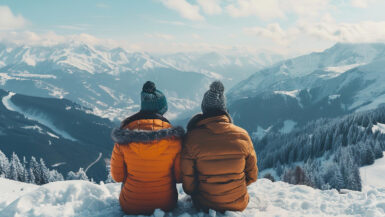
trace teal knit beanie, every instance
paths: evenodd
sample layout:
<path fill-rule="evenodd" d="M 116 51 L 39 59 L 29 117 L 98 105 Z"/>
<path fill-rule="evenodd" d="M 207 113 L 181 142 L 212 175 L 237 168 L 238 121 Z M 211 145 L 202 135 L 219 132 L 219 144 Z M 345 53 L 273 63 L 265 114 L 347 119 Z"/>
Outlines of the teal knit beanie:
<path fill-rule="evenodd" d="M 162 115 L 167 112 L 168 108 L 167 101 L 165 96 L 161 91 L 157 90 L 154 83 L 150 81 L 147 81 L 143 86 L 141 94 L 141 111 L 150 112 L 154 112 Z"/>

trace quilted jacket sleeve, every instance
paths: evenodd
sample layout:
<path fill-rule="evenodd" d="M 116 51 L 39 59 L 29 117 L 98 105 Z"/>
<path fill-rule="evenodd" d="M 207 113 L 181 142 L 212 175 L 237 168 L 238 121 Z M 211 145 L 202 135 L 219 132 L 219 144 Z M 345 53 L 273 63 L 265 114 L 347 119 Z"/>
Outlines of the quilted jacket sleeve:
<path fill-rule="evenodd" d="M 182 151 L 181 162 L 181 169 L 183 188 L 186 193 L 190 195 L 195 191 L 196 184 L 195 175 L 195 160 L 191 152 L 187 146 L 190 144 L 184 144 L 184 147 Z"/>
<path fill-rule="evenodd" d="M 257 158 L 252 142 L 249 136 L 248 137 L 248 154 L 246 158 L 245 172 L 246 178 L 246 184 L 249 185 L 257 180 L 258 175 Z"/>
<path fill-rule="evenodd" d="M 174 173 L 175 179 L 177 183 L 181 183 L 182 181 L 181 171 L 180 167 L 181 161 L 181 155 L 182 154 L 178 153 L 175 159 L 174 164 Z"/>
<path fill-rule="evenodd" d="M 117 182 L 123 182 L 125 176 L 126 170 L 125 172 L 124 161 L 124 157 L 120 149 L 120 148 L 119 144 L 115 144 L 114 147 L 111 158 L 111 175 L 113 179 Z"/>

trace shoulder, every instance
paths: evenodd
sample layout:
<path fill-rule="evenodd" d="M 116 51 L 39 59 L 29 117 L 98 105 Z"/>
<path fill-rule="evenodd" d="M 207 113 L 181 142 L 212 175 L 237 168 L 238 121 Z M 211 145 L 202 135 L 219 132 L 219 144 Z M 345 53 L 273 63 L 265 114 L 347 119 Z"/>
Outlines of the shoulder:
<path fill-rule="evenodd" d="M 194 129 L 195 129 L 198 122 L 204 119 L 204 118 L 203 114 L 199 113 L 199 114 L 194 115 L 189 121 L 187 125 L 187 131 L 189 132 Z"/>
<path fill-rule="evenodd" d="M 230 125 L 232 134 L 233 134 L 237 135 L 237 139 L 239 142 L 240 145 L 241 143 L 246 152 L 249 152 L 251 148 L 255 148 L 253 147 L 253 143 L 248 132 L 244 129 L 240 127 L 233 124 Z"/>
<path fill-rule="evenodd" d="M 230 124 L 230 127 L 233 133 L 236 133 L 248 138 L 250 138 L 250 137 L 247 131 L 244 129 L 240 127 L 233 124 Z"/>

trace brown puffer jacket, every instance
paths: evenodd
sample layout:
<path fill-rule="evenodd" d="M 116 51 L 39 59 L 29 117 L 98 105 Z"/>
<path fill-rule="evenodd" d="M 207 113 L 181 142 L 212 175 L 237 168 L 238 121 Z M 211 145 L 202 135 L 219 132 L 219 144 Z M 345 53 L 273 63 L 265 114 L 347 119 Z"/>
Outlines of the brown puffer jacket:
<path fill-rule="evenodd" d="M 247 186 L 257 180 L 258 169 L 256 164 L 257 160 L 251 139 L 245 130 L 232 124 L 230 116 L 227 114 L 223 115 L 205 118 L 203 115 L 198 115 L 192 118 L 188 126 L 188 130 L 183 147 L 181 161 L 182 178 L 184 191 L 192 196 L 193 201 L 197 208 L 205 210 L 211 209 L 222 212 L 227 210 L 232 211 L 242 211 L 247 207 L 249 200 L 249 196 L 247 190 Z"/>
<path fill-rule="evenodd" d="M 184 134 L 184 129 L 180 127 L 172 127 L 170 123 L 162 116 L 155 114 L 139 112 L 139 113 L 126 119 L 122 124 L 121 128 L 115 129 L 112 133 L 112 137 L 115 143 L 111 158 L 111 174 L 113 179 L 118 182 L 123 182 L 122 188 L 119 199 L 121 207 L 126 214 L 144 214 L 148 215 L 153 213 L 155 209 L 159 208 L 165 211 L 169 211 L 175 208 L 178 198 L 176 183 L 180 181 L 180 163 L 181 139 Z"/>

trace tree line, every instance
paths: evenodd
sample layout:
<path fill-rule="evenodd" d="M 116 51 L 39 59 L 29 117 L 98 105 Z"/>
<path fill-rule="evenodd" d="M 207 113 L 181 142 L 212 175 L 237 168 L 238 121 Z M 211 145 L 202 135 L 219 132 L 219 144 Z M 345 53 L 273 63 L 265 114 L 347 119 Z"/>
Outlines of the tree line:
<path fill-rule="evenodd" d="M 38 160 L 32 156 L 29 161 L 24 157 L 21 161 L 17 154 L 13 153 L 9 160 L 7 157 L 0 149 L 0 177 L 22 182 L 31 183 L 39 185 L 42 185 L 50 182 L 61 181 L 65 180 L 63 175 L 56 170 L 52 169 L 52 170 L 47 167 L 43 159 L 41 158 Z M 70 171 L 67 175 L 66 180 L 84 180 L 89 180 L 85 172 L 81 167 L 77 172 Z"/>
<path fill-rule="evenodd" d="M 385 134 L 378 130 L 372 128 L 379 123 L 385 123 L 385 106 L 378 109 L 364 112 L 350 114 L 343 117 L 331 119 L 321 119 L 310 122 L 303 127 L 295 130 L 289 134 L 269 133 L 262 139 L 254 141 L 255 148 L 259 158 L 258 163 L 260 170 L 272 168 L 280 178 L 282 180 L 294 184 L 303 184 L 322 189 L 330 189 L 328 188 L 343 189 L 361 190 L 361 180 L 358 167 L 373 164 L 375 159 L 381 158 L 385 149 Z M 300 173 L 303 173 L 304 178 L 298 178 Z"/>

